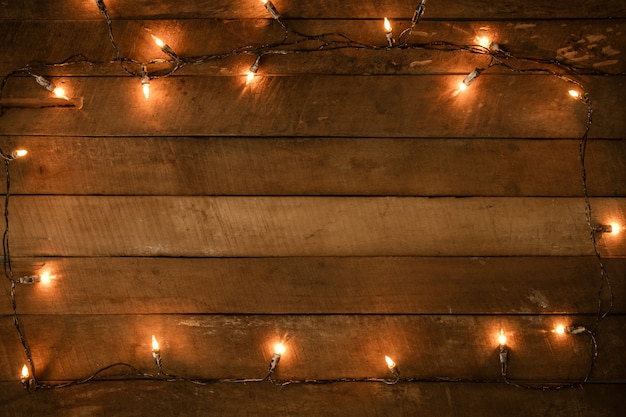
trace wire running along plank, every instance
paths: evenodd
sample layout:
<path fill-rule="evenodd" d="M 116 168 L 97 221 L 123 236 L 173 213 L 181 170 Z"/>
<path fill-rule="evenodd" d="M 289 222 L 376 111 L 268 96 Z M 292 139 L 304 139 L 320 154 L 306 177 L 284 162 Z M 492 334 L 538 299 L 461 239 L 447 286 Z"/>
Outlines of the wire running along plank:
<path fill-rule="evenodd" d="M 618 58 L 626 36 L 619 23 L 589 20 L 511 21 L 501 22 L 464 20 L 454 22 L 432 21 L 422 22 L 413 34 L 410 42 L 417 45 L 440 41 L 461 45 L 476 45 L 478 36 L 485 36 L 516 57 L 532 57 L 547 60 L 557 59 L 563 62 L 613 73 L 624 71 L 624 62 Z M 125 75 L 118 64 L 105 65 L 115 57 L 104 23 L 97 21 L 0 20 L 0 43 L 11 46 L 0 66 L 0 73 L 7 74 L 29 63 L 33 64 L 33 72 L 62 76 L 81 75 Z M 145 62 L 167 57 L 155 45 L 145 27 L 162 37 L 181 57 L 195 57 L 232 51 L 244 45 L 260 45 L 283 39 L 283 30 L 279 25 L 267 20 L 251 19 L 228 20 L 214 19 L 184 19 L 180 20 L 130 20 L 116 21 L 113 26 L 115 39 L 122 56 Z M 260 74 L 344 74 L 348 75 L 383 74 L 463 73 L 488 63 L 489 57 L 460 52 L 437 52 L 426 50 L 391 50 L 383 48 L 379 50 L 344 49 L 306 54 L 265 55 L 261 63 Z M 355 40 L 370 45 L 385 46 L 386 40 L 380 20 L 303 20 L 290 23 L 295 29 L 306 34 L 342 33 Z M 246 53 L 236 58 L 210 61 L 203 65 L 188 65 L 177 71 L 177 75 L 242 75 L 255 59 Z M 62 62 L 78 53 L 82 54 L 87 60 L 102 63 L 98 65 L 75 64 L 54 68 L 37 68 L 37 62 Z M 394 21 L 394 31 L 398 34 L 411 23 L 404 21 Z M 149 72 L 157 72 L 165 66 L 153 64 L 148 67 Z M 293 48 L 287 45 L 279 48 L 287 51 Z M 515 65 L 526 66 L 523 61 L 515 61 Z M 90 35 L 75 37 L 76 32 Z M 141 68 L 126 64 L 138 72 Z"/>
<path fill-rule="evenodd" d="M 3 114 L 0 135 L 48 135 L 52 132 L 61 136 L 221 136 L 412 137 L 461 138 L 465 137 L 534 138 L 577 138 L 584 133 L 587 107 L 567 95 L 570 84 L 551 76 L 516 76 L 483 74 L 463 93 L 457 94 L 459 76 L 417 76 L 413 77 L 371 76 L 348 77 L 329 76 L 260 77 L 248 86 L 242 77 L 171 77 L 151 82 L 151 99 L 145 101 L 137 79 L 110 77 L 73 78 L 64 83 L 68 96 L 85 98 L 83 110 L 50 109 L 46 110 L 10 109 Z M 626 99 L 617 87 L 624 77 L 593 77 L 587 84 L 594 102 L 594 124 L 590 135 L 594 138 L 622 138 L 626 127 Z M 13 98 L 43 95 L 47 93 L 28 78 L 13 79 L 5 88 L 5 97 Z"/>
<path fill-rule="evenodd" d="M 337 138 L 230 138 L 149 137 L 135 138 L 18 136 L 6 138 L 2 146 L 5 151 L 21 148 L 30 150 L 27 157 L 11 164 L 12 194 L 143 195 L 394 195 L 415 196 L 555 196 L 582 197 L 579 140 L 443 139 Z M 626 144 L 625 140 L 595 140 L 587 146 L 586 165 L 589 194 L 599 196 L 626 196 Z"/>
<path fill-rule="evenodd" d="M 482 380 L 494 380 L 500 377 L 498 334 L 502 328 L 506 333 L 509 352 L 509 378 L 528 380 L 581 380 L 590 365 L 590 339 L 585 335 L 559 335 L 552 332 L 557 324 L 592 326 L 595 316 L 485 316 L 393 315 L 151 315 L 23 315 L 21 320 L 31 347 L 38 378 L 42 380 L 83 379 L 108 363 L 127 362 L 145 372 L 156 372 L 151 350 L 151 334 L 159 341 L 164 368 L 168 373 L 194 378 L 262 378 L 266 375 L 274 344 L 283 339 L 287 348 L 274 375 L 275 379 L 320 379 L 390 377 L 383 356 L 393 357 L 404 378 L 458 378 Z M 612 316 L 605 319 L 597 336 L 599 352 L 592 379 L 598 381 L 621 380 L 626 366 L 626 358 L 619 354 L 626 332 L 623 317 Z M 3 380 L 13 380 L 15 371 L 21 368 L 22 356 L 17 345 L 8 357 L 0 358 Z M 16 333 L 8 316 L 0 331 L 3 336 Z"/>
<path fill-rule="evenodd" d="M 374 257 L 214 258 L 100 258 L 13 258 L 13 269 L 15 278 L 46 272 L 56 277 L 50 284 L 18 285 L 16 295 L 20 314 L 202 314 L 459 314 L 595 314 L 598 307 L 597 293 L 601 281 L 598 261 L 593 257 L 527 257 L 453 258 Z M 626 313 L 625 284 L 621 278 L 626 274 L 626 259 L 605 259 L 604 263 L 615 294 L 613 313 Z M 10 314 L 10 299 L 2 297 L 0 301 L 0 314 Z M 602 293 L 603 311 L 609 307 L 609 295 L 606 291 Z"/>

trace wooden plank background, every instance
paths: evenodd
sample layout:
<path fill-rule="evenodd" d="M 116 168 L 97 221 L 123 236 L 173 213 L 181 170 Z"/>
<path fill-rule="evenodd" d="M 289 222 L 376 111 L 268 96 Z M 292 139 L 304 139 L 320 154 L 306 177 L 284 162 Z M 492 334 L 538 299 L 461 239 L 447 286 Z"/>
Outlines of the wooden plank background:
<path fill-rule="evenodd" d="M 579 147 L 587 115 L 586 105 L 567 96 L 572 84 L 554 77 L 495 68 L 485 72 L 461 95 L 456 86 L 472 69 L 488 65 L 488 55 L 418 49 L 345 50 L 264 56 L 256 79 L 247 86 L 244 77 L 256 55 L 244 54 L 202 65 L 187 65 L 171 77 L 151 80 L 151 99 L 144 100 L 139 79 L 128 76 L 115 62 L 105 22 L 94 1 L 7 1 L 2 4 L 0 42 L 4 46 L 0 74 L 29 65 L 84 102 L 81 110 L 4 108 L 0 120 L 0 146 L 5 152 L 24 147 L 29 157 L 11 163 L 10 240 L 14 278 L 48 271 L 57 277 L 48 284 L 16 286 L 17 314 L 32 351 L 38 379 L 51 382 L 82 378 L 115 361 L 129 362 L 146 372 L 156 372 L 150 349 L 150 335 L 159 337 L 166 371 L 201 378 L 265 377 L 274 342 L 287 338 L 287 349 L 274 376 L 280 379 L 390 377 L 383 355 L 394 357 L 404 378 L 445 378 L 442 382 L 273 386 L 269 383 L 200 385 L 151 381 L 105 382 L 25 394 L 17 376 L 26 359 L 13 323 L 9 280 L 3 280 L 0 302 L 0 415 L 229 415 L 233 414 L 328 415 L 611 416 L 621 413 L 625 377 L 626 249 L 624 233 L 596 235 L 615 299 L 610 313 L 597 329 L 598 361 L 584 390 L 532 391 L 506 386 L 500 379 L 497 335 L 500 329 L 507 331 L 511 379 L 579 382 L 589 367 L 591 343 L 588 335 L 557 335 L 552 331 L 557 324 L 595 327 L 597 314 L 610 308 L 608 284 L 602 280 L 585 219 Z M 488 34 L 510 54 L 559 61 L 614 75 L 575 75 L 561 66 L 514 60 L 516 68 L 557 69 L 585 86 L 593 102 L 593 121 L 585 159 L 593 223 L 626 225 L 626 104 L 623 92 L 626 5 L 616 2 L 508 2 L 440 0 L 427 2 L 426 13 L 410 39 L 416 43 L 446 41 L 465 46 Z M 125 2 L 106 0 L 121 54 L 141 62 L 167 57 L 151 42 L 147 28 L 167 41 L 182 56 L 196 56 L 280 41 L 284 33 L 258 0 Z M 391 17 L 396 35 L 408 25 L 418 0 L 274 2 L 288 24 L 305 33 L 341 32 L 369 44 L 385 46 L 381 17 Z M 9 78 L 0 98 L 38 100 L 49 95 L 25 74 Z M 40 66 L 40 62 L 60 62 L 78 52 L 102 65 Z M 167 67 L 164 63 L 148 65 L 155 74 Z"/>
<path fill-rule="evenodd" d="M 594 314 L 597 310 L 596 292 L 599 286 L 599 268 L 595 257 L 493 257 L 489 258 L 348 257 L 232 258 L 178 258 L 118 257 L 54 258 L 15 258 L 13 268 L 16 277 L 48 272 L 57 276 L 49 285 L 22 286 L 18 288 L 18 305 L 22 314 L 200 314 L 207 312 L 222 314 L 253 314 L 260 311 L 270 314 L 531 314 Z M 626 272 L 626 258 L 605 260 L 606 271 L 611 279 L 616 298 L 614 313 L 624 313 L 626 309 L 624 296 L 626 284 L 622 278 Z M 9 299 L 0 298 L 0 313 L 8 314 L 10 309 Z M 480 302 L 476 301 L 474 294 L 480 294 Z"/>

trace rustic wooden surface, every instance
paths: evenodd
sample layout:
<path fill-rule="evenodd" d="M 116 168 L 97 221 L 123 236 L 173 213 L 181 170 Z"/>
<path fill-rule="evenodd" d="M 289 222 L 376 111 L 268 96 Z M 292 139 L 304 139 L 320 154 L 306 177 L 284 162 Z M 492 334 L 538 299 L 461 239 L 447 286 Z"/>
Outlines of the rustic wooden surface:
<path fill-rule="evenodd" d="M 174 314 L 144 315 L 71 315 L 23 315 L 21 321 L 31 343 L 38 379 L 45 380 L 82 379 L 109 363 L 128 362 L 146 372 L 157 372 L 151 353 L 151 334 L 159 340 L 163 365 L 168 373 L 195 378 L 263 378 L 266 374 L 275 343 L 285 338 L 286 350 L 274 375 L 275 379 L 317 379 L 389 377 L 384 355 L 392 357 L 405 378 L 459 378 L 489 380 L 500 378 L 498 335 L 501 328 L 505 331 L 510 352 L 508 377 L 512 379 L 535 380 L 581 380 L 590 365 L 590 339 L 585 335 L 559 335 L 552 332 L 557 324 L 592 326 L 595 316 L 521 315 L 512 316 L 416 315 L 178 315 Z M 623 316 L 611 316 L 602 323 L 603 331 L 598 334 L 599 354 L 592 378 L 597 381 L 619 380 L 626 370 L 626 357 L 612 354 L 625 344 L 626 327 Z M 14 380 L 24 359 L 10 351 L 9 356 L 1 357 L 2 380 Z M 3 333 L 8 333 L 13 325 L 9 316 L 2 320 Z"/>
<path fill-rule="evenodd" d="M 456 96 L 457 87 L 466 74 L 454 75 L 404 77 L 382 76 L 326 76 L 260 77 L 248 86 L 244 77 L 170 77 L 151 82 L 151 100 L 144 99 L 138 79 L 114 77 L 73 78 L 58 84 L 66 86 L 68 96 L 84 96 L 84 106 L 81 112 L 50 108 L 45 117 L 34 117 L 33 109 L 10 109 L 5 112 L 0 129 L 2 135 L 64 135 L 134 136 L 159 134 L 166 136 L 247 136 L 424 137 L 575 138 L 583 135 L 587 107 L 567 94 L 572 85 L 552 77 L 533 75 L 516 77 L 484 73 L 469 89 Z M 593 77 L 588 80 L 590 94 L 603 92 L 595 102 L 593 138 L 622 138 L 626 127 L 626 100 L 620 89 L 612 88 L 625 77 L 609 78 Z M 46 94 L 30 77 L 11 79 L 4 90 L 7 97 Z M 421 107 L 411 103 L 425 103 Z"/>
<path fill-rule="evenodd" d="M 251 385 L 247 384 L 201 386 L 188 384 L 146 381 L 133 383 L 133 389 L 128 389 L 128 383 L 122 382 L 101 383 L 58 390 L 45 390 L 29 396 L 18 384 L 0 383 L 0 390 L 5 394 L 6 402 L 0 404 L 0 410 L 6 415 L 54 415 L 63 409 L 67 415 L 114 416 L 127 417 L 154 415 L 191 415 L 214 416 L 252 414 L 257 415 L 290 416 L 296 415 L 341 416 L 349 415 L 399 417 L 407 414 L 479 417 L 486 415 L 505 415 L 513 417 L 541 417 L 547 414 L 557 417 L 601 417 L 613 415 L 620 405 L 624 387 L 614 384 L 591 384 L 582 389 L 564 390 L 546 393 L 526 390 L 516 390 L 503 384 L 490 384 L 489 391 L 479 384 L 463 383 L 426 383 L 406 385 L 383 386 L 376 384 L 340 384 L 316 386 L 297 386 L 277 387 L 270 384 Z"/>
<path fill-rule="evenodd" d="M 292 139 L 284 138 L 149 137 L 135 138 L 15 136 L 6 139 L 5 149 L 25 148 L 31 151 L 27 158 L 11 165 L 13 194 L 131 195 L 395 195 L 418 196 L 547 196 L 582 197 L 582 181 L 580 177 L 579 140 L 467 139 L 311 138 Z M 589 194 L 599 196 L 626 196 L 626 143 L 624 139 L 595 140 L 588 145 L 586 160 Z"/>
<path fill-rule="evenodd" d="M 585 127 L 587 107 L 566 94 L 572 84 L 547 75 L 518 74 L 498 67 L 484 73 L 461 95 L 456 86 L 471 69 L 487 65 L 489 56 L 424 50 L 355 50 L 264 56 L 255 81 L 246 87 L 244 77 L 255 56 L 245 55 L 182 69 L 172 77 L 152 80 L 150 100 L 142 98 L 139 79 L 126 75 L 116 63 L 37 68 L 38 62 L 58 62 L 77 52 L 100 62 L 114 57 L 104 21 L 94 1 L 6 1 L 0 7 L 1 74 L 30 64 L 84 103 L 82 109 L 4 109 L 0 121 L 0 146 L 6 153 L 22 146 L 30 151 L 28 158 L 11 163 L 10 238 L 14 277 L 48 271 L 57 276 L 50 284 L 17 285 L 17 313 L 32 351 L 38 379 L 51 380 L 82 378 L 115 361 L 130 362 L 147 372 L 156 372 L 150 349 L 150 334 L 159 337 L 166 370 L 191 377 L 265 377 L 273 341 L 289 338 L 276 378 L 390 377 L 382 356 L 394 357 L 403 377 L 472 379 L 473 383 L 452 382 L 273 386 L 269 383 L 202 386 L 151 381 L 103 382 L 27 395 L 20 387 L 18 373 L 26 358 L 13 324 L 9 281 L 3 280 L 0 304 L 0 416 L 124 415 L 415 415 L 612 417 L 621 413 L 626 375 L 625 234 L 596 236 L 616 296 L 612 312 L 597 328 L 599 355 L 589 384 L 583 389 L 537 392 L 506 386 L 500 378 L 497 335 L 501 327 L 509 335 L 510 378 L 579 381 L 591 360 L 589 336 L 557 335 L 551 331 L 556 324 L 594 326 L 599 300 L 603 312 L 609 307 L 608 285 L 602 281 L 585 220 L 578 146 Z M 489 35 L 510 53 L 564 62 L 616 74 L 624 71 L 626 5 L 621 2 L 512 2 L 431 0 L 411 42 L 475 43 L 475 36 Z M 122 55 L 142 61 L 165 57 L 150 40 L 146 26 L 185 56 L 217 53 L 240 46 L 278 42 L 283 33 L 258 0 L 125 2 L 106 0 Z M 626 224 L 625 76 L 570 76 L 587 87 L 594 106 L 586 163 L 593 222 Z M 289 25 L 308 33 L 340 31 L 370 44 L 385 45 L 380 19 L 390 16 L 396 34 L 407 26 L 418 1 L 273 1 Z M 45 100 L 50 96 L 27 75 L 9 78 L 1 100 Z M 519 68 L 549 68 L 565 74 L 567 69 L 515 60 Z"/>
<path fill-rule="evenodd" d="M 15 256 L 180 256 L 188 257 L 347 256 L 586 256 L 593 253 L 588 227 L 585 223 L 584 206 L 580 198 L 432 198 L 406 197 L 218 197 L 14 196 L 12 200 L 14 221 L 12 251 Z M 594 224 L 626 223 L 626 206 L 622 198 L 593 198 Z M 619 234 L 604 234 L 597 239 L 605 257 L 626 257 L 626 243 Z"/>
<path fill-rule="evenodd" d="M 596 292 L 599 286 L 599 268 L 595 257 L 511 257 L 472 258 L 356 257 L 230 258 L 98 258 L 14 258 L 13 269 L 16 277 L 46 272 L 57 276 L 49 285 L 22 285 L 17 288 L 19 311 L 23 314 L 198 314 L 206 312 L 225 314 L 254 314 L 258 312 L 273 314 L 578 314 L 594 314 L 597 309 Z M 605 259 L 605 265 L 616 295 L 615 313 L 626 313 L 626 284 L 623 279 L 626 273 L 626 259 Z M 9 299 L 2 297 L 0 301 L 0 313 L 8 314 L 10 309 Z"/>

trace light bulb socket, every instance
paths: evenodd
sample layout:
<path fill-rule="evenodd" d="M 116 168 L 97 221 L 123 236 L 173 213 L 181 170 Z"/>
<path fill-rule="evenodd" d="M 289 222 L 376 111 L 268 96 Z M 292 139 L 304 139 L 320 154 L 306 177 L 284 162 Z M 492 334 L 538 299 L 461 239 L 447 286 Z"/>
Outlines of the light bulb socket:
<path fill-rule="evenodd" d="M 264 4 L 264 5 L 267 10 L 274 19 L 278 20 L 280 19 L 280 15 L 273 3 L 269 0 Z"/>
<path fill-rule="evenodd" d="M 55 85 L 51 82 L 42 76 L 38 75 L 33 75 L 33 76 L 38 84 L 47 90 L 51 92 L 53 92 L 55 88 Z"/>
<path fill-rule="evenodd" d="M 583 326 L 568 326 L 565 328 L 565 332 L 569 334 L 573 334 L 573 335 L 585 333 L 588 330 Z"/>
<path fill-rule="evenodd" d="M 162 367 L 162 359 L 159 351 L 153 350 L 152 353 L 152 355 L 154 359 L 156 364 L 159 371 L 161 371 Z"/>
<path fill-rule="evenodd" d="M 481 73 L 484 69 L 485 68 L 476 68 L 466 76 L 462 82 L 465 86 L 469 86 Z"/>
<path fill-rule="evenodd" d="M 506 376 L 508 365 L 508 350 L 505 345 L 500 345 L 499 355 L 499 359 L 501 364 L 501 372 L 502 376 Z"/>
<path fill-rule="evenodd" d="M 388 366 L 389 370 L 396 380 L 397 379 L 398 379 L 400 375 L 398 368 L 396 364 L 391 365 L 393 366 Z"/>
<path fill-rule="evenodd" d="M 41 277 L 38 275 L 31 275 L 27 276 L 23 276 L 19 277 L 18 282 L 21 284 L 33 284 L 37 283 L 41 281 Z"/>
<path fill-rule="evenodd" d="M 274 371 L 280 360 L 282 354 L 274 352 L 269 365 L 269 371 L 270 373 Z"/>
<path fill-rule="evenodd" d="M 391 31 L 389 31 L 384 34 L 386 34 L 386 38 L 390 47 L 392 47 L 393 46 L 395 42 L 393 38 L 393 32 Z"/>
<path fill-rule="evenodd" d="M 35 391 L 36 387 L 36 383 L 34 379 L 29 377 L 26 377 L 26 378 L 22 376 L 20 380 L 22 385 L 24 389 L 30 393 L 31 392 Z"/>
<path fill-rule="evenodd" d="M 258 70 L 260 65 L 261 55 L 259 55 L 251 66 L 249 70 L 250 72 L 254 74 L 257 73 Z"/>
<path fill-rule="evenodd" d="M 612 225 L 596 225 L 592 227 L 594 233 L 612 233 L 613 229 Z"/>

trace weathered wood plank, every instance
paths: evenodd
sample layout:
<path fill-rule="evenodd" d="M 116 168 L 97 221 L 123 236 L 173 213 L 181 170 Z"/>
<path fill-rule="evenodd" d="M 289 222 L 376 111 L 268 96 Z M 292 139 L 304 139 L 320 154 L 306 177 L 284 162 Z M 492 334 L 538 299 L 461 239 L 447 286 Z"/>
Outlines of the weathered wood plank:
<path fill-rule="evenodd" d="M 47 272 L 57 277 L 50 284 L 19 285 L 16 292 L 20 314 L 196 314 L 208 312 L 219 314 L 359 314 L 594 314 L 597 310 L 597 293 L 600 282 L 599 266 L 595 257 L 469 258 L 431 258 L 389 257 L 347 258 L 332 257 L 324 258 L 14 258 L 13 267 L 16 278 Z M 615 293 L 614 313 L 626 313 L 626 259 L 606 259 L 605 266 Z M 0 299 L 0 314 L 8 314 L 12 310 L 7 296 Z M 608 293 L 603 292 L 603 309 L 608 307 Z"/>
<path fill-rule="evenodd" d="M 550 331 L 558 324 L 591 326 L 594 316 L 503 316 L 371 315 L 275 315 L 127 315 L 119 316 L 97 315 L 27 315 L 20 317 L 33 353 L 37 377 L 41 380 L 60 380 L 84 378 L 109 363 L 128 362 L 146 372 L 157 372 L 151 353 L 151 334 L 159 340 L 165 370 L 176 375 L 197 378 L 262 378 L 266 375 L 274 344 L 287 336 L 286 350 L 274 375 L 275 379 L 317 379 L 390 377 L 383 355 L 392 356 L 404 378 L 456 378 L 492 380 L 500 377 L 498 336 L 501 328 L 505 331 L 510 352 L 508 374 L 510 379 L 575 380 L 585 377 L 590 361 L 590 339 L 585 335 L 559 335 Z M 620 353 L 626 339 L 626 321 L 623 316 L 610 316 L 603 321 L 598 336 L 599 355 L 591 380 L 599 381 L 623 380 L 626 370 L 626 357 Z M 13 381 L 24 360 L 18 344 L 7 357 L 0 358 L 0 378 Z M 10 317 L 6 317 L 0 329 L 0 336 L 15 334 Z"/>
<path fill-rule="evenodd" d="M 505 3 L 482 0 L 469 3 L 458 0 L 428 1 L 423 20 L 436 19 L 547 19 L 572 18 L 626 18 L 626 7 L 620 2 L 608 2 L 573 0 L 564 5 L 560 2 L 547 2 L 540 0 L 528 0 L 522 3 Z M 162 1 L 156 2 L 136 1 L 131 3 L 105 0 L 113 19 L 148 18 L 271 18 L 260 0 Z M 371 0 L 355 2 L 348 1 L 340 2 L 327 1 L 299 2 L 277 0 L 273 2 L 281 14 L 286 18 L 364 18 L 399 17 L 409 20 L 420 0 L 402 0 L 386 1 L 384 5 L 377 1 Z M 3 6 L 3 17 L 13 19 L 103 19 L 94 2 L 73 0 L 54 5 L 35 0 L 7 0 Z"/>
<path fill-rule="evenodd" d="M 188 257 L 347 256 L 575 256 L 593 254 L 581 198 L 468 198 L 328 197 L 155 197 L 13 196 L 11 212 L 12 252 L 14 256 L 184 256 Z M 621 198 L 596 198 L 592 201 L 594 222 L 626 224 L 626 205 Z M 602 234 L 598 244 L 605 257 L 626 257 L 626 243 L 619 234 Z"/>
<path fill-rule="evenodd" d="M 56 80 L 67 88 L 68 97 L 84 96 L 84 108 L 80 111 L 57 109 L 42 110 L 10 109 L 4 113 L 0 127 L 0 135 L 29 135 L 112 136 L 160 135 L 165 136 L 260 136 L 425 137 L 574 138 L 583 134 L 587 108 L 566 93 L 571 85 L 554 77 L 484 74 L 466 91 L 456 95 L 458 84 L 465 76 L 417 76 L 413 77 L 371 76 L 351 77 L 331 76 L 260 77 L 247 87 L 243 77 L 171 77 L 151 83 L 151 100 L 144 99 L 138 79 L 108 77 L 98 78 L 90 77 Z M 619 88 L 625 77 L 592 77 L 588 83 L 594 103 L 594 125 L 590 136 L 598 138 L 622 138 L 626 127 L 626 99 Z M 47 94 L 29 77 L 10 80 L 6 87 L 5 97 L 38 97 Z"/>
<path fill-rule="evenodd" d="M 18 137 L 3 138 L 2 148 L 7 152 L 19 148 L 29 149 L 28 157 L 12 163 L 12 194 L 183 195 L 395 195 L 418 196 L 582 196 L 581 168 L 579 160 L 579 140 L 441 139 L 337 138 L 303 138 L 298 140 L 274 138 L 218 138 L 158 137 L 127 138 L 79 137 Z M 595 140 L 587 146 L 586 164 L 589 194 L 599 196 L 626 196 L 626 140 Z"/>
<path fill-rule="evenodd" d="M 512 417 L 539 417 L 547 414 L 557 417 L 615 417 L 623 410 L 623 384 L 589 384 L 582 389 L 541 392 L 513 389 L 502 384 L 432 383 L 401 384 L 390 386 L 371 384 L 295 385 L 281 388 L 267 384 L 233 384 L 202 386 L 180 383 L 146 381 L 97 383 L 57 390 L 44 390 L 28 396 L 17 382 L 0 383 L 0 410 L 3 414 L 18 417 L 44 414 L 50 417 L 62 417 L 87 413 L 91 416 L 114 416 L 127 417 L 153 415 L 198 415 L 206 416 L 241 415 L 242 410 L 257 415 L 290 416 L 335 416 L 358 415 L 363 417 L 420 415 L 482 417 L 486 415 L 506 415 Z"/>
<path fill-rule="evenodd" d="M 441 41 L 462 45 L 477 44 L 476 36 L 486 36 L 513 55 L 550 59 L 558 58 L 566 62 L 615 73 L 625 70 L 626 65 L 620 54 L 626 43 L 626 32 L 620 29 L 624 22 L 592 20 L 526 21 L 491 22 L 458 21 L 454 22 L 428 21 L 421 24 L 411 37 L 411 43 L 418 44 Z M 162 37 L 182 58 L 224 53 L 248 45 L 262 45 L 282 40 L 283 28 L 266 20 L 250 19 L 231 20 L 209 19 L 115 21 L 114 34 L 122 55 L 143 62 L 165 57 L 154 43 L 145 27 Z M 383 50 L 378 51 L 344 50 L 263 58 L 262 67 L 263 74 L 395 74 L 462 73 L 487 63 L 489 58 L 462 52 L 457 53 L 414 50 Z M 0 20 L 0 44 L 10 46 L 0 66 L 0 74 L 5 74 L 29 64 L 60 62 L 79 53 L 91 61 L 106 63 L 115 57 L 105 26 L 99 21 L 22 21 Z M 380 20 L 304 20 L 291 23 L 295 29 L 306 34 L 342 33 L 362 43 L 384 47 L 387 43 Z M 254 58 L 246 54 L 242 57 L 211 61 L 206 64 L 182 67 L 178 74 L 240 75 L 247 70 Z M 96 66 L 78 64 L 53 68 L 45 68 L 38 71 L 59 76 L 82 75 L 124 75 L 118 64 Z M 394 31 L 398 34 L 408 26 L 408 21 L 394 21 Z M 155 72 L 160 66 L 151 64 L 148 69 Z M 129 64 L 137 73 L 141 69 Z M 290 51 L 290 45 L 279 48 Z M 89 34 L 77 38 L 76 33 Z M 288 42 L 297 38 L 290 36 Z M 517 60 L 516 65 L 525 65 Z"/>

